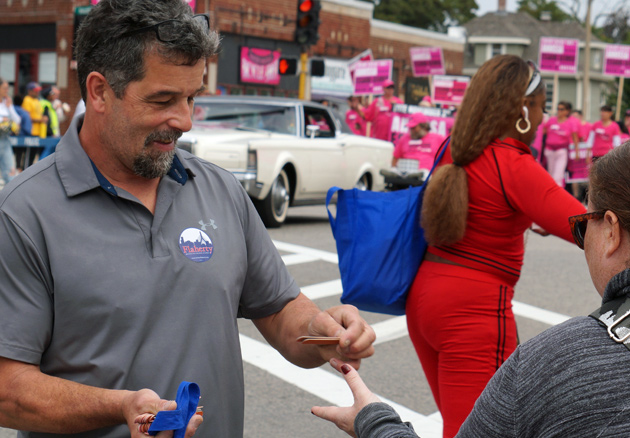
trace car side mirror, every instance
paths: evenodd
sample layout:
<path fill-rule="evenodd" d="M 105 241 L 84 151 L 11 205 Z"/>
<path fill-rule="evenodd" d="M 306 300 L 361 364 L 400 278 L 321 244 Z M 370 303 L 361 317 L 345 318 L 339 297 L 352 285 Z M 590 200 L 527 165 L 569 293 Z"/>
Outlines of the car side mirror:
<path fill-rule="evenodd" d="M 307 137 L 314 138 L 319 131 L 320 131 L 320 127 L 317 125 L 307 125 L 306 130 Z"/>

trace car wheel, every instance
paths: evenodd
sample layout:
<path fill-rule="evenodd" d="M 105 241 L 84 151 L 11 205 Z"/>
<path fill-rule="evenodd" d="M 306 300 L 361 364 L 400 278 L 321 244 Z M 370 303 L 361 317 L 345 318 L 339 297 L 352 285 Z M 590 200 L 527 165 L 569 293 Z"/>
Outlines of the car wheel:
<path fill-rule="evenodd" d="M 282 169 L 272 185 L 269 193 L 266 198 L 256 203 L 256 206 L 264 224 L 270 228 L 280 227 L 284 222 L 286 218 L 290 201 L 290 185 L 288 176 L 284 169 Z"/>
<path fill-rule="evenodd" d="M 370 183 L 369 176 L 367 173 L 362 175 L 358 182 L 355 184 L 355 188 L 360 189 L 358 190 L 365 191 L 370 190 Z"/>

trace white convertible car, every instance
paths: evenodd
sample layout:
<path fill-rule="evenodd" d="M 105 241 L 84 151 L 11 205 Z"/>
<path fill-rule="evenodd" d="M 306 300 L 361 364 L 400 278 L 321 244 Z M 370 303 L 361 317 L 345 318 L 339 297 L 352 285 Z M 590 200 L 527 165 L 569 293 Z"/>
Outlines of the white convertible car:
<path fill-rule="evenodd" d="M 266 226 L 278 227 L 286 220 L 288 206 L 323 204 L 328 188 L 335 186 L 347 189 L 355 187 L 366 190 L 383 190 L 384 182 L 378 170 L 390 167 L 393 151 L 392 143 L 349 134 L 349 129 L 325 106 L 305 101 L 271 97 L 252 97 L 218 96 L 197 98 L 195 102 L 193 129 L 179 140 L 179 147 L 232 172 L 248 192 Z"/>

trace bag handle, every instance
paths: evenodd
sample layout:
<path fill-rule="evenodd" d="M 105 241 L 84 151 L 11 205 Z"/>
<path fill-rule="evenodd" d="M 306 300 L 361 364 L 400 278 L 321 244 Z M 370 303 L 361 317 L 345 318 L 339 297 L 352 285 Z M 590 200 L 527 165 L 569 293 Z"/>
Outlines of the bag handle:
<path fill-rule="evenodd" d="M 424 184 L 427 184 L 430 177 L 440 161 L 443 157 L 444 154 L 447 149 L 450 142 L 450 135 L 445 141 L 444 146 L 438 156 L 436 160 L 435 160 L 431 169 L 425 180 Z"/>
<path fill-rule="evenodd" d="M 337 186 L 333 186 L 328 190 L 326 198 L 326 207 L 333 234 L 335 233 L 336 225 L 336 218 L 333 217 L 331 212 L 329 208 L 329 205 L 332 198 L 338 191 L 342 190 L 344 190 Z"/>

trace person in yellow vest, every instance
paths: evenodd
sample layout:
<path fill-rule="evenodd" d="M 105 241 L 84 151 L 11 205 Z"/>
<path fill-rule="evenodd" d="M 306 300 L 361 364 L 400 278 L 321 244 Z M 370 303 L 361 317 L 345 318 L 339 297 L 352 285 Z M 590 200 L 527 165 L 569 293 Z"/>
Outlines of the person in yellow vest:
<path fill-rule="evenodd" d="M 43 108 L 39 98 L 39 94 L 42 88 L 37 82 L 30 82 L 27 86 L 27 91 L 28 95 L 24 97 L 24 100 L 21 106 L 30 114 L 32 121 L 32 135 L 38 137 L 45 138 L 47 129 L 48 117 L 43 115 Z"/>
<path fill-rule="evenodd" d="M 40 103 L 41 103 L 43 109 L 43 113 L 44 117 L 48 117 L 48 122 L 46 126 L 46 137 L 60 137 L 60 131 L 59 126 L 58 115 L 53 106 L 52 102 L 54 99 L 54 92 L 52 87 L 47 87 L 42 90 Z"/>

